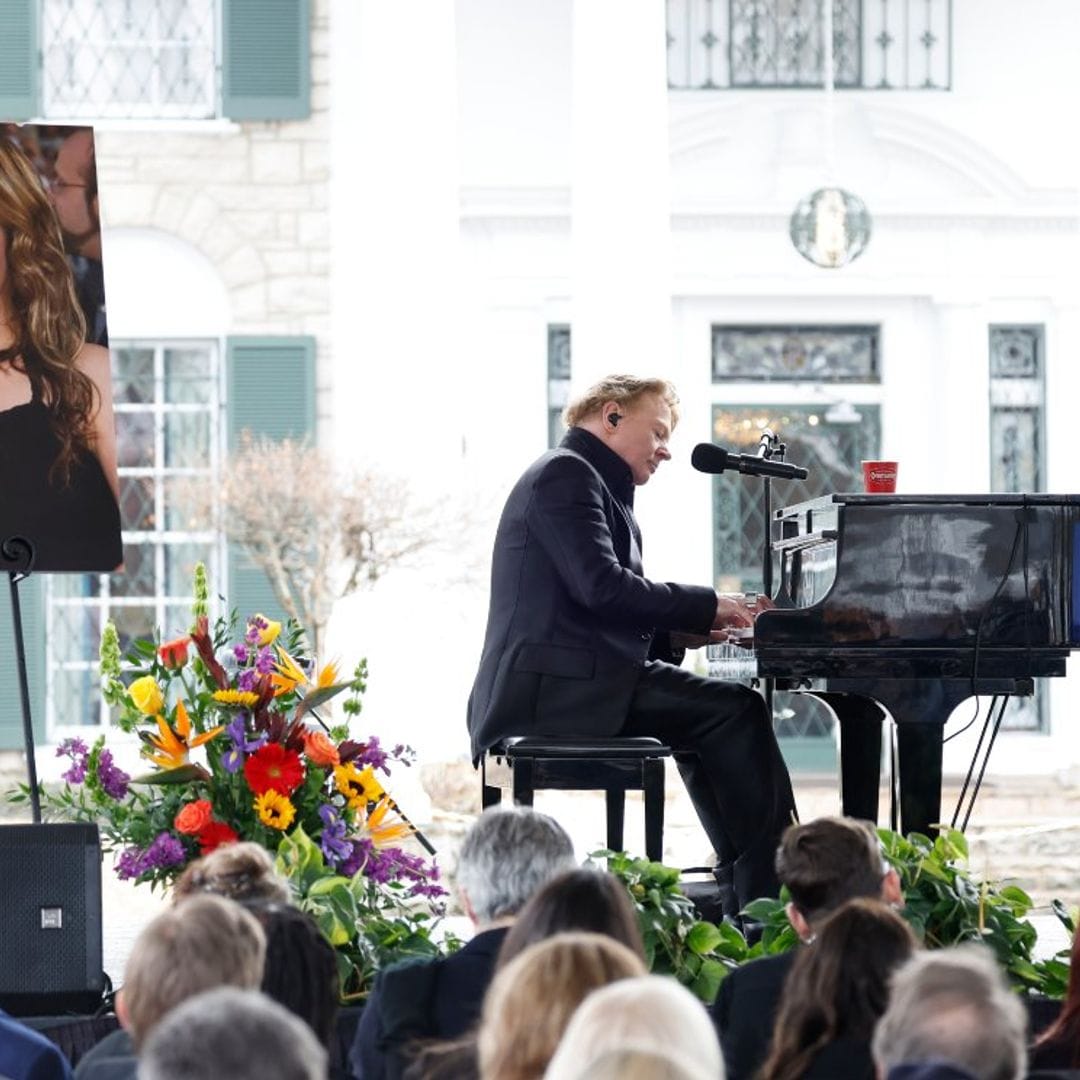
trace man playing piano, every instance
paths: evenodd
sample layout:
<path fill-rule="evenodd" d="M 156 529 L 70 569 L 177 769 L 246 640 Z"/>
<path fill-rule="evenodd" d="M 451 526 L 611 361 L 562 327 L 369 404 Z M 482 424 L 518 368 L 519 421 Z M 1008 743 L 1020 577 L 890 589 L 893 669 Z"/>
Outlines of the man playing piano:
<path fill-rule="evenodd" d="M 762 697 L 741 685 L 703 678 L 678 667 L 685 649 L 751 625 L 759 607 L 701 586 L 654 582 L 643 576 L 640 532 L 633 513 L 634 492 L 671 456 L 667 444 L 678 417 L 675 389 L 666 381 L 618 375 L 605 378 L 568 406 L 564 415 L 569 430 L 558 448 L 544 454 L 525 471 L 506 501 L 494 544 L 489 614 L 483 652 L 467 710 L 474 760 L 504 737 L 515 735 L 656 736 L 675 749 L 684 781 L 717 858 L 717 875 L 727 911 L 778 890 L 773 862 L 780 835 L 795 815 L 791 786 Z"/>

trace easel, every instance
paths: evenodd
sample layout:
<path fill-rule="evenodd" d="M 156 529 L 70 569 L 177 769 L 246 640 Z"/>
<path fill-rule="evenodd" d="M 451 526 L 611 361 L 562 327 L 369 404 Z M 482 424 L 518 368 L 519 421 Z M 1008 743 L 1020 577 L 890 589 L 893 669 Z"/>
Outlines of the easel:
<path fill-rule="evenodd" d="M 12 617 L 23 729 L 24 748 L 26 756 L 32 823 L 41 824 L 41 809 L 36 764 L 25 650 L 18 585 L 32 573 L 36 557 L 36 551 L 33 543 L 23 536 L 13 536 L 4 540 L 0 546 L 0 552 L 6 564 L 9 579 Z"/>

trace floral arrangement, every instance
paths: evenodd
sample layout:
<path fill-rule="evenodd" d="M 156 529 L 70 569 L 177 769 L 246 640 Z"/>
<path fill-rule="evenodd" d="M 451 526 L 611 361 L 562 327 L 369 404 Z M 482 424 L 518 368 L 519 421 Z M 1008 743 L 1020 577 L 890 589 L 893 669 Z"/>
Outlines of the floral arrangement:
<path fill-rule="evenodd" d="M 348 720 L 359 715 L 367 677 L 365 661 L 344 681 L 333 662 L 318 670 L 302 656 L 303 631 L 254 615 L 241 628 L 236 612 L 209 625 L 206 571 L 200 564 L 195 575 L 194 625 L 189 635 L 162 643 L 159 638 L 134 641 L 123 664 L 116 629 L 108 623 L 101 640 L 101 686 L 121 730 L 138 735 L 149 770 L 133 778 L 118 767 L 103 735 L 91 747 L 78 738 L 63 741 L 56 753 L 69 761 L 60 790 L 42 790 L 42 802 L 61 816 L 99 823 L 105 851 L 114 853 L 119 878 L 168 886 L 190 861 L 237 839 L 255 841 L 275 853 L 278 869 L 290 880 L 298 905 L 312 912 L 339 953 L 343 997 L 363 996 L 377 968 L 402 956 L 439 953 L 430 933 L 443 910 L 438 865 L 401 845 L 416 832 L 382 785 L 391 762 L 409 765 L 413 752 L 403 745 L 386 751 L 374 736 L 358 742 L 349 737 Z M 346 723 L 329 727 L 318 714 L 319 707 L 343 692 Z M 12 799 L 25 802 L 30 794 L 25 787 Z"/>

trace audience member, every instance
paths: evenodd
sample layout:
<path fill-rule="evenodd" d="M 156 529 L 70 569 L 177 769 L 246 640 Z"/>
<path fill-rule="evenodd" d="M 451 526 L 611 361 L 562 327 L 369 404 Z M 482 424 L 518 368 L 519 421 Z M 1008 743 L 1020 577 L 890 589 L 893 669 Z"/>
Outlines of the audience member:
<path fill-rule="evenodd" d="M 459 853 L 455 879 L 462 906 L 477 930 L 474 937 L 460 952 L 441 960 L 404 962 L 381 971 L 367 1000 L 350 1054 L 353 1073 L 362 1080 L 396 1080 L 403 1075 L 414 1045 L 433 1039 L 456 1040 L 474 1025 L 493 971 L 497 953 L 514 918 L 539 887 L 574 864 L 573 845 L 564 830 L 551 818 L 525 807 L 495 808 L 482 814 L 467 833 Z"/>
<path fill-rule="evenodd" d="M 912 955 L 918 943 L 905 921 L 878 900 L 854 899 L 823 921 L 812 946 L 802 950 L 785 982 L 777 1017 L 771 1051 L 760 1073 L 759 1080 L 874 1080 L 875 1072 L 870 1046 L 874 1027 L 887 1005 L 889 980 L 894 970 Z"/>
<path fill-rule="evenodd" d="M 1067 993 L 1058 1017 L 1036 1041 L 1029 1054 L 1029 1065 L 1031 1069 L 1080 1069 L 1080 934 L 1075 934 L 1070 959 L 1070 971 Z"/>
<path fill-rule="evenodd" d="M 307 1023 L 326 1050 L 332 1054 L 339 1000 L 339 979 L 335 951 L 310 915 L 290 905 L 273 904 L 248 907 L 263 928 L 266 939 L 266 956 L 261 986 L 262 992 Z"/>
<path fill-rule="evenodd" d="M 326 1076 L 326 1053 L 306 1024 L 282 1006 L 256 991 L 221 988 L 200 994 L 178 1007 L 153 1030 L 140 1057 L 138 1080 L 323 1080 Z"/>
<path fill-rule="evenodd" d="M 497 972 L 529 946 L 559 933 L 579 931 L 603 934 L 627 946 L 644 962 L 644 948 L 635 910 L 624 885 L 613 875 L 597 869 L 577 868 L 554 878 L 539 890 L 521 911 L 508 932 L 498 953 L 495 966 Z M 415 1063 L 405 1075 L 412 1080 L 448 1080 L 464 1073 L 476 1074 L 476 1031 L 470 1030 L 456 1040 L 431 1042 L 416 1048 Z"/>
<path fill-rule="evenodd" d="M 497 966 L 501 967 L 529 946 L 559 933 L 578 931 L 604 934 L 627 946 L 644 961 L 644 948 L 636 911 L 625 886 L 613 875 L 606 871 L 586 867 L 573 869 L 554 878 L 538 891 L 524 907 L 508 932 L 498 955 Z"/>
<path fill-rule="evenodd" d="M 860 897 L 876 898 L 893 905 L 902 902 L 898 875 L 883 862 L 874 826 L 851 818 L 825 817 L 790 827 L 783 836 L 776 858 L 777 874 L 792 896 L 786 912 L 801 941 L 810 941 L 823 919 L 849 899 Z M 729 1079 L 751 1080 L 767 1056 L 782 988 L 798 951 L 758 959 L 730 973 L 723 981 L 711 1012 L 720 1036 Z"/>
<path fill-rule="evenodd" d="M 477 1039 L 480 1080 L 537 1080 L 542 1077 L 573 1013 L 590 992 L 618 980 L 647 975 L 644 963 L 627 947 L 604 935 L 568 932 L 530 946 L 497 973 L 485 997 Z"/>
<path fill-rule="evenodd" d="M 969 944 L 950 949 L 916 953 L 893 977 L 888 1006 L 873 1035 L 873 1053 L 882 1080 L 912 1080 L 916 1077 L 943 1077 L 950 1074 L 932 1070 L 945 1066 L 965 1071 L 975 1080 L 1021 1080 L 1026 1066 L 1025 1039 L 1026 1013 L 1019 999 L 1008 987 L 990 951 L 981 945 Z"/>
<path fill-rule="evenodd" d="M 66 1058 L 56 1045 L 43 1035 L 19 1022 L 0 1009 L 0 1078 L 7 1080 L 71 1080 L 72 1074 L 71 1068 Z"/>
<path fill-rule="evenodd" d="M 546 1080 L 566 1080 L 595 1075 L 597 1061 L 606 1054 L 628 1047 L 659 1053 L 679 1053 L 675 1062 L 690 1074 L 723 1079 L 724 1071 L 719 1043 L 704 1006 L 690 991 L 670 977 L 649 975 L 620 981 L 591 993 L 575 1012 L 545 1074 Z"/>
<path fill-rule="evenodd" d="M 225 985 L 257 990 L 262 978 L 266 946 L 265 935 L 255 918 L 238 904 L 213 895 L 192 898 L 161 913 L 144 928 L 136 940 L 126 966 L 124 984 L 117 997 L 117 1013 L 123 1029 L 107 1036 L 80 1060 L 76 1073 L 77 1080 L 128 1080 L 136 1075 L 136 1054 L 155 1024 L 182 1002 L 206 990 Z"/>
<path fill-rule="evenodd" d="M 273 856 L 259 844 L 245 841 L 226 844 L 189 864 L 172 887 L 172 896 L 175 903 L 190 896 L 210 893 L 246 904 L 263 903 L 287 904 L 292 900 L 289 883 L 276 872 Z"/>
<path fill-rule="evenodd" d="M 605 1052 L 578 1072 L 565 1074 L 577 1080 L 717 1080 L 718 1073 L 704 1070 L 692 1065 L 674 1049 L 663 1050 L 641 1047 L 631 1043 L 620 1049 Z"/>

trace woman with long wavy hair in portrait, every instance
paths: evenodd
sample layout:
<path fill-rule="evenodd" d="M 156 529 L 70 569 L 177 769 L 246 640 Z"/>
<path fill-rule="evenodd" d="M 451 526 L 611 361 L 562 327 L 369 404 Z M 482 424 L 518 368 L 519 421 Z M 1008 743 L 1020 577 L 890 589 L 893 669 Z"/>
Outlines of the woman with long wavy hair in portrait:
<path fill-rule="evenodd" d="M 19 535 L 34 544 L 37 570 L 111 570 L 121 562 L 116 445 L 107 349 L 84 342 L 85 326 L 64 252 L 57 218 L 37 173 L 19 148 L 0 136 L 0 542 Z"/>

